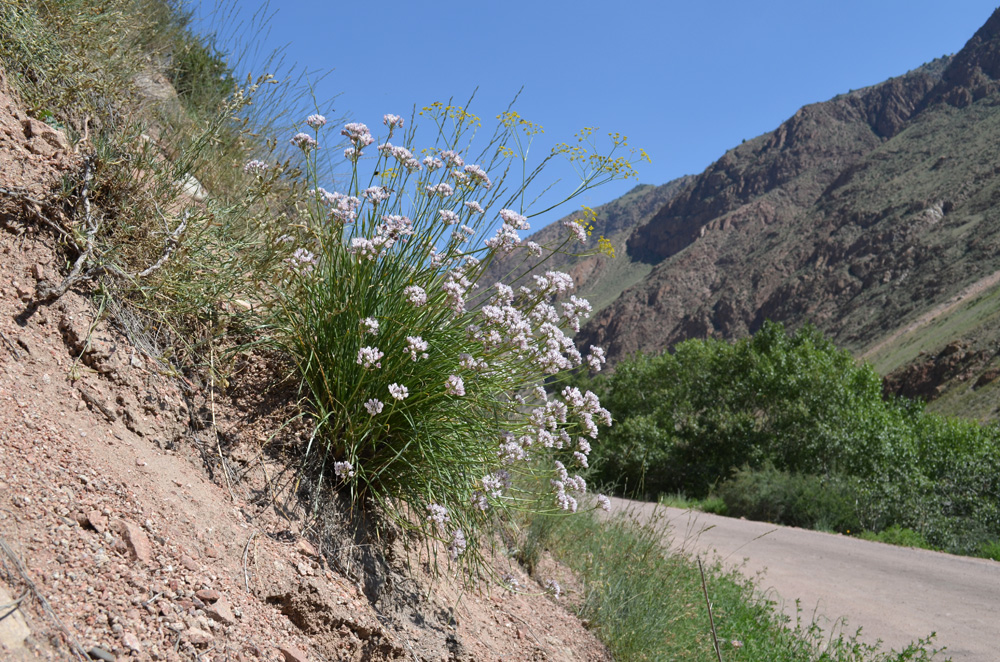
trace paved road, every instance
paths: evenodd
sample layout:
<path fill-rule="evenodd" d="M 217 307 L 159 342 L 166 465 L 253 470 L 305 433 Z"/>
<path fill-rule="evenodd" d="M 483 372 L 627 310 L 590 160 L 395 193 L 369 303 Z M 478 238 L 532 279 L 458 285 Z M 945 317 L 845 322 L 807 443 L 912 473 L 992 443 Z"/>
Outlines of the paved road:
<path fill-rule="evenodd" d="M 814 611 L 827 619 L 848 618 L 850 631 L 863 626 L 862 639 L 872 643 L 878 638 L 897 649 L 936 630 L 935 647 L 947 646 L 946 655 L 957 661 L 1000 662 L 1000 563 L 924 550 L 897 547 L 848 537 L 669 508 L 660 508 L 671 525 L 671 547 L 695 554 L 717 554 L 727 566 L 739 567 L 750 578 L 764 572 L 757 586 L 771 594 L 794 619 L 795 600 L 799 598 L 807 621 Z M 631 511 L 648 518 L 655 505 L 612 499 L 612 512 Z"/>

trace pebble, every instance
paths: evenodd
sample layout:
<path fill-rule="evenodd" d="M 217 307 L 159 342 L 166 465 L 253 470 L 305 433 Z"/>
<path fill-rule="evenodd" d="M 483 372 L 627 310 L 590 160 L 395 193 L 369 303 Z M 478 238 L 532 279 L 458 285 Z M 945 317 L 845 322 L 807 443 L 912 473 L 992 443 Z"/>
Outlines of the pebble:
<path fill-rule="evenodd" d="M 87 652 L 88 656 L 96 660 L 102 660 L 106 662 L 116 662 L 116 658 L 113 654 L 102 648 L 97 646 L 90 648 Z"/>
<path fill-rule="evenodd" d="M 205 645 L 211 642 L 215 638 L 212 634 L 202 629 L 193 627 L 188 629 L 184 632 L 184 637 L 191 643 L 195 645 Z"/>
<path fill-rule="evenodd" d="M 207 603 L 212 603 L 217 601 L 221 598 L 221 594 L 217 591 L 213 589 L 200 589 L 195 594 L 198 598 Z"/>
<path fill-rule="evenodd" d="M 314 546 L 310 542 L 305 539 L 300 539 L 296 545 L 296 549 L 302 554 L 308 557 L 314 558 L 318 557 L 318 553 Z"/>
<path fill-rule="evenodd" d="M 152 549 L 148 538 L 143 530 L 136 524 L 127 520 L 119 520 L 116 524 L 116 528 L 126 544 L 129 551 L 134 558 L 144 564 L 149 564 L 152 558 Z"/>
<path fill-rule="evenodd" d="M 277 648 L 284 657 L 284 662 L 308 662 L 308 657 L 302 650 L 290 645 L 282 645 Z"/>
<path fill-rule="evenodd" d="M 125 633 L 122 637 L 122 644 L 128 649 L 137 653 L 141 652 L 141 645 L 136 635 L 132 633 Z"/>
<path fill-rule="evenodd" d="M 216 621 L 223 624 L 228 625 L 235 623 L 235 617 L 229 604 L 227 599 L 223 598 L 211 605 L 207 605 L 204 609 L 205 613 L 211 618 Z"/>

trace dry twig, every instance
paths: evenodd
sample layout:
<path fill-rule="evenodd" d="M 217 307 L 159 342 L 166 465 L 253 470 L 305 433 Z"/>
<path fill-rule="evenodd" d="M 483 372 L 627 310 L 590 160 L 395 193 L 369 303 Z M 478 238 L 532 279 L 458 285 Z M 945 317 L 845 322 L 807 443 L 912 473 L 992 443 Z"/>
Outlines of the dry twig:
<path fill-rule="evenodd" d="M 708 595 L 705 575 L 701 558 L 697 559 L 699 569 L 701 576 L 701 582 L 710 620 L 710 624 L 714 648 L 718 662 L 723 662 L 719 645 L 718 640 L 711 603 Z"/>
<path fill-rule="evenodd" d="M 257 534 L 257 532 L 252 532 L 246 544 L 243 555 L 243 567 L 246 591 L 250 593 L 248 570 L 248 555 L 250 546 L 252 542 Z"/>

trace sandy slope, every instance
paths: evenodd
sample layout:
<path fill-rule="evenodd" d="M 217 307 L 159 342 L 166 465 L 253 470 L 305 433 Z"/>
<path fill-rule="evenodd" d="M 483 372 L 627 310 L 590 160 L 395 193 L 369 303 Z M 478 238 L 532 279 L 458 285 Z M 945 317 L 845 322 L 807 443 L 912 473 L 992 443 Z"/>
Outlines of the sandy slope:
<path fill-rule="evenodd" d="M 781 603 L 786 613 L 795 619 L 796 599 L 800 600 L 804 618 L 808 621 L 815 609 L 825 626 L 841 617 L 848 619 L 850 630 L 863 627 L 863 639 L 870 642 L 880 639 L 897 649 L 936 630 L 936 647 L 947 646 L 946 654 L 957 661 L 984 661 L 1000 659 L 1000 563 L 923 550 L 897 547 L 843 536 L 670 508 L 662 509 L 671 526 L 671 547 L 699 555 L 718 555 L 726 565 L 737 566 L 750 578 L 764 572 L 760 587 Z M 655 505 L 613 499 L 613 512 L 632 511 L 645 518 L 653 512 Z"/>

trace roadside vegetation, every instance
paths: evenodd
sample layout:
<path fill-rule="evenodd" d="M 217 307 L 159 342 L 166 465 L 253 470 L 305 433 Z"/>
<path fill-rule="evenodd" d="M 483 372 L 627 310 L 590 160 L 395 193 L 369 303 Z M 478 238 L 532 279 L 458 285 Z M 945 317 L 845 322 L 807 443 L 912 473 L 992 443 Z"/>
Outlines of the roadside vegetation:
<path fill-rule="evenodd" d="M 583 619 L 588 621 L 618 660 L 746 661 L 793 662 L 819 660 L 826 662 L 896 661 L 941 659 L 931 645 L 933 637 L 913 643 L 899 652 L 860 641 L 858 625 L 842 621 L 821 624 L 800 609 L 792 621 L 738 571 L 711 564 L 703 567 L 704 579 L 698 561 L 666 551 L 663 540 L 670 534 L 656 517 L 644 525 L 623 515 L 604 522 L 589 513 L 586 517 L 536 517 L 527 528 L 523 558 L 529 568 L 536 565 L 544 548 L 572 569 L 579 579 L 578 592 L 566 598 Z"/>
<path fill-rule="evenodd" d="M 580 379 L 581 386 L 596 391 L 617 420 L 592 458 L 593 479 L 627 495 L 692 499 L 716 513 L 861 536 L 871 539 L 994 558 L 1000 531 L 1000 427 L 927 413 L 919 402 L 883 397 L 881 378 L 870 365 L 857 362 L 810 326 L 789 334 L 781 325 L 768 323 L 752 337 L 732 343 L 719 340 L 693 340 L 678 344 L 670 354 L 635 356 L 617 365 L 614 375 Z"/>
<path fill-rule="evenodd" d="M 497 534 L 515 517 L 528 517 L 538 545 L 548 545 L 581 576 L 588 589 L 581 613 L 623 659 L 701 656 L 712 650 L 697 607 L 664 612 L 662 604 L 698 605 L 690 561 L 666 554 L 657 529 L 602 523 L 580 510 L 593 510 L 583 472 L 590 457 L 600 479 L 625 489 L 662 489 L 652 464 L 673 453 L 660 431 L 645 460 L 612 466 L 613 449 L 628 450 L 654 422 L 621 426 L 625 433 L 603 452 L 597 426 L 611 419 L 595 392 L 622 406 L 625 370 L 589 390 L 558 381 L 572 368 L 600 369 L 604 357 L 599 347 L 580 352 L 569 339 L 590 306 L 570 294 L 571 278 L 556 272 L 509 287 L 477 282 L 493 259 L 517 245 L 535 210 L 524 204 L 524 188 L 543 175 L 544 163 L 527 163 L 528 146 L 540 127 L 503 108 L 480 144 L 467 139 L 485 121 L 455 103 L 430 103 L 420 115 L 375 117 L 371 125 L 335 122 L 327 109 L 288 117 L 309 93 L 292 75 L 240 77 L 213 40 L 196 34 L 180 4 L 167 0 L 78 0 L 66 4 L 20 0 L 0 5 L 0 66 L 31 115 L 64 131 L 79 158 L 59 190 L 40 202 L 23 191 L 7 191 L 59 242 L 66 261 L 62 282 L 40 291 L 32 306 L 48 306 L 71 287 L 91 291 L 97 313 L 106 316 L 167 373 L 221 394 L 236 379 L 240 356 L 267 351 L 275 382 L 293 375 L 298 406 L 294 422 L 309 431 L 300 447 L 289 449 L 303 495 L 314 509 L 333 507 L 338 498 L 442 544 L 461 569 L 474 577 Z M 745 581 L 711 567 L 709 585 L 728 659 L 925 659 L 886 657 L 846 636 L 825 645 L 842 657 L 819 653 L 820 633 L 810 624 L 787 629 Z M 571 158 L 582 181 L 564 194 L 564 203 L 609 179 L 631 177 L 643 155 L 615 133 L 602 140 L 587 129 L 547 158 Z M 668 488 L 706 497 L 714 486 L 713 467 L 734 478 L 722 442 L 703 428 L 704 449 L 687 448 L 696 462 Z M 826 474 L 761 456 L 732 465 L 786 472 L 854 480 L 853 466 L 831 452 Z M 527 246 L 535 255 L 565 250 L 611 250 L 606 244 L 587 240 L 587 213 L 564 223 L 564 239 L 550 246 Z M 912 493 L 871 482 L 871 503 L 888 494 L 887 511 L 864 514 L 889 526 Z M 796 405 L 785 440 L 788 452 L 811 410 Z M 755 417 L 736 416 L 718 429 L 751 431 Z M 938 474 L 958 477 L 958 459 L 943 452 Z M 177 95 L 156 96 L 148 89 L 164 75 Z M 662 653 L 662 626 L 669 624 L 674 652 Z M 980 514 L 979 492 L 972 490 L 965 506 Z M 857 450 L 852 461 L 866 467 L 867 451 Z"/>

